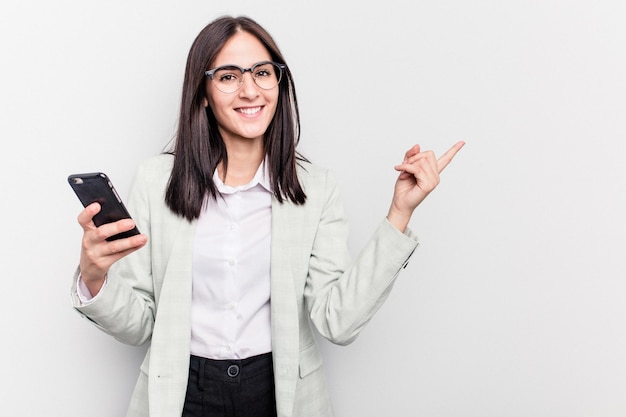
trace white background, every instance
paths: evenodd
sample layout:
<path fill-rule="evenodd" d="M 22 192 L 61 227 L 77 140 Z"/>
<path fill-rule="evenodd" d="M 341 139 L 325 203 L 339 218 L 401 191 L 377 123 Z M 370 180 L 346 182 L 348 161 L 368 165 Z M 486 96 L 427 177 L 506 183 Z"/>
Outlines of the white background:
<path fill-rule="evenodd" d="M 0 9 L 0 177 L 2 193 L 0 311 L 0 414 L 8 416 L 110 417 L 124 415 L 144 349 L 122 345 L 79 318 L 70 306 L 69 285 L 78 257 L 81 232 L 75 218 L 81 206 L 65 181 L 68 173 L 106 171 L 124 196 L 138 161 L 161 151 L 174 133 L 185 59 L 192 40 L 205 24 L 222 14 L 247 14 L 273 33 L 294 74 L 301 107 L 303 135 L 300 150 L 313 161 L 332 169 L 339 178 L 352 229 L 351 245 L 355 254 L 387 211 L 396 174 L 392 168 L 414 142 L 440 154 L 459 139 L 468 143 L 442 176 L 442 184 L 417 211 L 410 226 L 420 235 L 421 245 L 383 308 L 353 345 L 342 347 L 321 343 L 337 417 L 424 416 L 431 417 L 626 416 L 626 167 L 626 3 L 620 0 L 346 1 L 149 1 L 36 0 L 2 2 Z"/>

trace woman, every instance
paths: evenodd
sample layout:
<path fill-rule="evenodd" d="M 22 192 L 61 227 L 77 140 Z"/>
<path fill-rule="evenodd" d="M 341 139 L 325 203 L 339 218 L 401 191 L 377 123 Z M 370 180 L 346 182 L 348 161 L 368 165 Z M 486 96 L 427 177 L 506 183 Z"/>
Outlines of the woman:
<path fill-rule="evenodd" d="M 414 209 L 438 185 L 440 173 L 464 144 L 459 142 L 437 160 L 432 152 L 422 152 L 417 145 L 407 151 L 400 166 L 390 210 L 354 263 L 347 248 L 348 231 L 335 180 L 329 172 L 308 162 L 295 149 L 299 139 L 299 114 L 293 80 L 289 68 L 271 36 L 253 20 L 243 17 L 221 17 L 204 28 L 193 43 L 187 61 L 177 138 L 171 152 L 151 158 L 140 165 L 129 194 L 128 207 L 135 218 L 95 227 L 92 218 L 100 209 L 97 203 L 87 206 L 77 219 L 84 231 L 80 263 L 72 290 L 75 308 L 93 323 L 122 342 L 135 345 L 150 343 L 128 411 L 128 416 L 269 416 L 320 417 L 333 415 L 312 327 L 335 344 L 351 343 L 387 297 L 395 279 L 417 246 L 416 238 L 407 226 Z M 105 238 L 136 226 L 145 234 L 109 242 Z"/>

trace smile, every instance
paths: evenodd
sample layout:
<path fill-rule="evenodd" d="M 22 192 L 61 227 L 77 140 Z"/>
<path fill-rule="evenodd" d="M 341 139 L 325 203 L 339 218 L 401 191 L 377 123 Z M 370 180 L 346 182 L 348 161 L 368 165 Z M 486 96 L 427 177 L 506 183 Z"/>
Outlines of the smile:
<path fill-rule="evenodd" d="M 248 115 L 252 115 L 256 114 L 261 111 L 262 107 L 260 106 L 256 107 L 246 108 L 237 108 L 236 111 L 243 114 Z"/>

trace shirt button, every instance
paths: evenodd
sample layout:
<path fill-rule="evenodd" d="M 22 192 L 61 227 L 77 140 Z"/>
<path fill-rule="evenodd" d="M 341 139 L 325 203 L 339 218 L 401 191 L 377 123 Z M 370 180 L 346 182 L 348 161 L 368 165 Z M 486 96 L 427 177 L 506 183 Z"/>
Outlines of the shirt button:
<path fill-rule="evenodd" d="M 230 267 L 234 267 L 236 265 L 236 261 L 234 259 L 230 259 L 228 262 L 228 264 Z"/>

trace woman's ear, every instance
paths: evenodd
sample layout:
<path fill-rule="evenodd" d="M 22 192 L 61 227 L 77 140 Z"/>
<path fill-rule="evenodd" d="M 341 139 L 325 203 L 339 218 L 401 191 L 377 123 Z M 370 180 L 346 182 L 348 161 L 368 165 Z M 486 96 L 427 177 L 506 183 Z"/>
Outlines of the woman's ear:
<path fill-rule="evenodd" d="M 208 107 L 208 100 L 205 96 L 205 98 L 203 98 L 203 105 L 205 108 Z"/>

